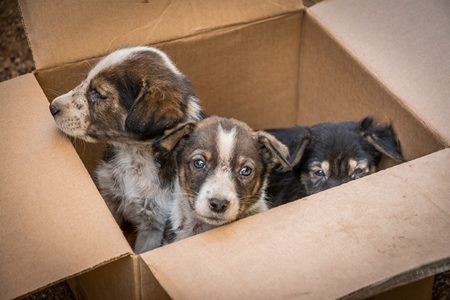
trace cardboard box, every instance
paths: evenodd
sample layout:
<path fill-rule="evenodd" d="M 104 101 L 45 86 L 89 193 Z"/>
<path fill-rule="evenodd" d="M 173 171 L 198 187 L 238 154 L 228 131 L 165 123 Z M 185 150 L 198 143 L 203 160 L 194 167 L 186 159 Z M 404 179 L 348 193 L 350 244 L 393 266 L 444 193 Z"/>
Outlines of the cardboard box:
<path fill-rule="evenodd" d="M 198 299 L 303 298 L 307 299 L 364 298 L 395 288 L 394 293 L 428 298 L 433 275 L 450 269 L 450 120 L 450 63 L 446 58 L 450 50 L 449 2 L 445 1 L 426 2 L 417 0 L 329 0 L 305 9 L 298 0 L 193 1 L 142 3 L 119 1 L 39 1 L 22 0 L 20 4 L 37 71 L 0 84 L 0 138 L 0 225 L 0 297 L 6 299 L 22 296 L 62 280 L 69 280 L 77 299 Z M 77 85 L 97 60 L 116 48 L 137 44 L 153 45 L 167 52 L 177 65 L 193 82 L 203 107 L 208 113 L 241 119 L 256 129 L 331 121 L 357 120 L 369 114 L 381 122 L 392 121 L 401 141 L 408 162 L 392 167 L 392 161 L 384 161 L 385 169 L 375 174 L 272 210 L 140 255 L 134 254 L 96 189 L 89 175 L 101 155 L 102 146 L 76 141 L 72 143 L 58 131 L 48 110 L 48 101 Z"/>

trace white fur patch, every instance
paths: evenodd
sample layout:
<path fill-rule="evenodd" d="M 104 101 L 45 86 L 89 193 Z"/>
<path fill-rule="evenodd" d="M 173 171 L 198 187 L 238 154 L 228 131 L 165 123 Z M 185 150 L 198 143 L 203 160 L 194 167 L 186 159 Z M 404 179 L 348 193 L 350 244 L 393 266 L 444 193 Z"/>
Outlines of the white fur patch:
<path fill-rule="evenodd" d="M 133 47 L 120 49 L 113 52 L 99 61 L 89 73 L 87 79 L 88 82 L 93 78 L 99 73 L 103 70 L 112 66 L 120 63 L 124 61 L 129 57 L 135 53 L 145 51 L 151 51 L 158 54 L 163 60 L 168 68 L 173 72 L 179 75 L 182 75 L 165 53 L 155 48 L 141 46 L 138 47 Z"/>
<path fill-rule="evenodd" d="M 60 130 L 71 136 L 83 139 L 89 142 L 96 142 L 85 134 L 89 125 L 88 121 L 89 111 L 88 102 L 85 96 L 85 93 L 88 86 L 87 81 L 83 81 L 82 83 L 72 90 L 56 98 L 52 101 L 52 105 L 58 106 L 61 110 L 55 117 L 55 122 Z"/>
<path fill-rule="evenodd" d="M 192 96 L 191 97 L 191 101 L 188 102 L 187 110 L 186 113 L 188 117 L 194 120 L 199 120 L 203 117 L 202 116 L 201 114 L 202 110 L 199 104 L 199 101 L 196 97 Z"/>
<path fill-rule="evenodd" d="M 217 141 L 219 152 L 219 161 L 227 162 L 231 160 L 235 146 L 236 140 L 235 141 L 236 132 L 236 128 L 234 128 L 230 131 L 228 132 L 223 129 L 221 125 L 219 125 L 218 130 Z"/>
<path fill-rule="evenodd" d="M 205 222 L 214 225 L 220 225 L 235 220 L 239 213 L 239 201 L 233 179 L 231 164 L 232 159 L 236 142 L 236 129 L 234 128 L 230 131 L 226 131 L 219 125 L 217 137 L 218 152 L 218 162 L 213 174 L 204 182 L 199 192 L 195 206 L 196 213 L 200 216 L 203 217 Z M 211 198 L 224 199 L 229 201 L 229 205 L 227 210 L 221 214 L 216 213 L 211 210 L 209 202 Z M 209 219 L 214 217 L 214 220 Z"/>

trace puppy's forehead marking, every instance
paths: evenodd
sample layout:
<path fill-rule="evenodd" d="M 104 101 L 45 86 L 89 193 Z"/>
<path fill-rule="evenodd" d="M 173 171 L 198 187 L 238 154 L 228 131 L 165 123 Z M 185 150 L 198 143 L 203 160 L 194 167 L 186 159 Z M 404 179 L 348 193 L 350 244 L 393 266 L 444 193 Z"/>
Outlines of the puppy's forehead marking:
<path fill-rule="evenodd" d="M 231 161 L 235 146 L 236 141 L 235 136 L 236 138 L 236 129 L 234 126 L 230 131 L 226 131 L 219 123 L 218 129 L 218 133 L 217 137 L 218 143 L 218 152 L 219 160 L 224 163 Z"/>
<path fill-rule="evenodd" d="M 323 162 L 322 160 L 321 166 L 323 170 L 326 174 L 329 174 L 330 170 L 330 166 L 329 161 L 325 160 Z"/>
<path fill-rule="evenodd" d="M 357 161 L 353 159 L 349 159 L 348 164 L 349 170 L 355 170 L 358 164 L 358 162 Z"/>
<path fill-rule="evenodd" d="M 87 79 L 89 82 L 93 78 L 99 73 L 103 70 L 114 65 L 118 64 L 122 62 L 135 53 L 140 52 L 146 51 L 150 51 L 158 54 L 164 62 L 169 69 L 176 74 L 181 75 L 179 71 L 165 53 L 157 49 L 143 46 L 139 47 L 124 48 L 111 53 L 99 61 L 95 66 L 89 73 Z"/>
<path fill-rule="evenodd" d="M 349 169 L 348 170 L 349 176 L 350 176 L 354 173 L 357 168 L 359 168 L 363 169 L 363 171 L 367 173 L 371 171 L 368 164 L 368 161 L 363 159 L 364 160 L 359 160 L 349 159 L 348 164 Z"/>

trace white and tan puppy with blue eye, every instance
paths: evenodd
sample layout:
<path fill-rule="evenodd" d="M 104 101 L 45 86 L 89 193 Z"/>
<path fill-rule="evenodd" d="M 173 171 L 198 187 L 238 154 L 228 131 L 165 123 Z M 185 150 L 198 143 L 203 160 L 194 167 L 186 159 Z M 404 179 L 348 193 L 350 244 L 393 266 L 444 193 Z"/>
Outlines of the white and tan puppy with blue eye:
<path fill-rule="evenodd" d="M 288 148 L 271 135 L 263 131 L 254 131 L 246 124 L 236 120 L 217 117 L 213 116 L 195 124 L 183 125 L 160 140 L 160 147 L 170 152 L 175 152 L 178 171 L 178 179 L 175 184 L 175 199 L 165 234 L 165 243 L 174 242 L 205 231 L 268 210 L 265 191 L 270 171 L 274 168 L 285 170 L 291 169 L 287 160 Z M 193 131 L 187 134 L 186 126 L 190 126 Z M 176 133 L 183 131 L 183 135 Z"/>

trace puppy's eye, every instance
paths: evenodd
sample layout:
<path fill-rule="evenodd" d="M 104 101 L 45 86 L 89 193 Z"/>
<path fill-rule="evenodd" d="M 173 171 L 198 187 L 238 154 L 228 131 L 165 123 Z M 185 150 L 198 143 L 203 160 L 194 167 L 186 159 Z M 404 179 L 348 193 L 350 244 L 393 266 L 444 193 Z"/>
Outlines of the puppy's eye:
<path fill-rule="evenodd" d="M 247 177 L 251 175 L 253 170 L 251 170 L 253 169 L 247 166 L 245 166 L 242 168 L 241 169 L 239 173 L 241 175 Z"/>
<path fill-rule="evenodd" d="M 359 178 L 363 177 L 365 174 L 365 173 L 364 169 L 358 167 L 358 168 L 355 169 L 354 172 L 351 177 L 353 178 L 351 179 Z"/>
<path fill-rule="evenodd" d="M 193 161 L 193 166 L 197 169 L 206 169 L 207 166 L 205 162 L 201 159 L 197 159 Z"/>
<path fill-rule="evenodd" d="M 101 95 L 98 91 L 94 89 L 95 90 L 91 90 L 89 94 L 90 98 L 92 102 L 103 101 L 108 99 L 108 97 L 104 96 Z"/>
<path fill-rule="evenodd" d="M 321 169 L 317 170 L 313 173 L 317 176 L 320 177 L 324 177 L 326 176 L 325 172 Z"/>
<path fill-rule="evenodd" d="M 364 172 L 365 171 L 361 168 L 356 168 L 354 172 L 354 174 L 358 176 L 363 174 Z"/>

